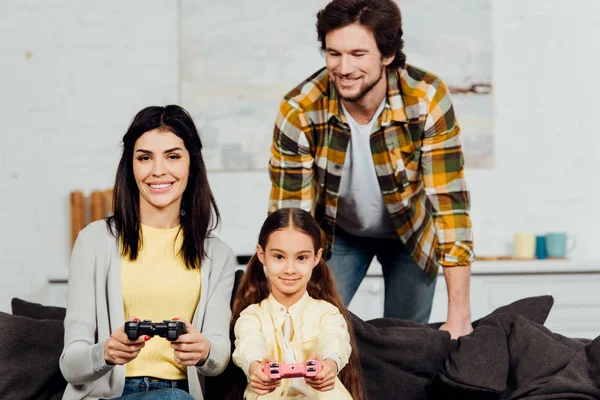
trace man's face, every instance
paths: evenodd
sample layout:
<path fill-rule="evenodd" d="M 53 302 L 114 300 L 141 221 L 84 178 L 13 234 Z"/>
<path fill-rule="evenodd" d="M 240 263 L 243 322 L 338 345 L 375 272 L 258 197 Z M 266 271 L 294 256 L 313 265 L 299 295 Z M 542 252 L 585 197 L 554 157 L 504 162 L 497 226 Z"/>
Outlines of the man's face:
<path fill-rule="evenodd" d="M 392 62 L 393 57 L 383 57 L 378 48 L 374 36 L 370 30 L 359 24 L 351 24 L 330 32 L 325 36 L 326 48 L 326 66 L 332 81 L 341 99 L 350 102 L 359 101 L 375 87 L 381 80 L 386 66 Z"/>

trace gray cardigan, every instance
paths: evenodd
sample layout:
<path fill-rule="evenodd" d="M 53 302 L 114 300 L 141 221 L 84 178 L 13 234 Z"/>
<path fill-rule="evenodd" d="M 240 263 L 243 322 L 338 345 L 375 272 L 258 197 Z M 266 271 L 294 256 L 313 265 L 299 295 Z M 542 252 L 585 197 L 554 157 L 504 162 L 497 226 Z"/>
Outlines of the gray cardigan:
<path fill-rule="evenodd" d="M 71 400 L 109 398 L 121 396 L 125 379 L 125 366 L 109 366 L 104 359 L 104 341 L 117 329 L 124 325 L 124 310 L 121 288 L 120 255 L 118 243 L 108 230 L 104 220 L 91 223 L 79 233 L 72 254 L 68 284 L 69 289 L 67 311 L 65 321 L 65 346 L 60 358 L 60 368 L 68 384 L 62 399 Z M 202 286 L 201 295 L 191 324 L 211 342 L 210 356 L 202 366 L 188 367 L 187 371 L 190 394 L 196 399 L 204 399 L 204 376 L 219 375 L 227 366 L 230 356 L 229 324 L 231 315 L 230 302 L 234 280 L 235 258 L 231 249 L 218 238 L 211 236 L 205 240 L 206 257 L 201 264 Z"/>

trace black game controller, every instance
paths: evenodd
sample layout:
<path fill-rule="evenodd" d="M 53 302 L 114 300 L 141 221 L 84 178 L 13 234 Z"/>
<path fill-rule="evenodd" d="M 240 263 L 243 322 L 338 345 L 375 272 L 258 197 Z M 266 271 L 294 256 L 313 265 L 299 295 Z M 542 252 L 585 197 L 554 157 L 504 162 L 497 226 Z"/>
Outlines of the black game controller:
<path fill-rule="evenodd" d="M 163 337 L 170 341 L 176 341 L 180 335 L 186 333 L 186 322 L 170 320 L 165 320 L 162 322 L 153 322 L 149 320 L 144 320 L 142 321 L 129 321 L 125 323 L 124 328 L 126 334 L 129 340 L 133 341 L 138 339 L 142 335 L 146 335 L 152 337 L 156 335 Z"/>

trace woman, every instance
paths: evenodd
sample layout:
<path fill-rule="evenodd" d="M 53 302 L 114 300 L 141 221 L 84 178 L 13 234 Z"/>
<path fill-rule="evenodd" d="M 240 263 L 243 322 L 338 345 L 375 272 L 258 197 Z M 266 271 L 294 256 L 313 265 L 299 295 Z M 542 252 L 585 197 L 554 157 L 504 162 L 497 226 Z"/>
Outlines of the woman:
<path fill-rule="evenodd" d="M 230 357 L 229 322 L 231 314 L 229 305 L 234 277 L 234 257 L 230 248 L 210 233 L 219 222 L 219 213 L 210 189 L 201 152 L 202 144 L 195 126 L 189 114 L 179 106 L 171 105 L 164 107 L 148 107 L 138 112 L 123 139 L 123 150 L 116 177 L 113 195 L 114 215 L 106 220 L 92 223 L 79 233 L 73 251 L 69 275 L 69 294 L 65 327 L 65 347 L 60 359 L 60 368 L 68 383 L 63 399 L 106 399 L 120 397 L 175 399 L 203 399 L 203 377 L 218 375 L 224 370 Z M 186 332 L 170 343 L 164 337 L 143 335 L 136 340 L 129 340 L 123 328 L 125 321 L 137 319 L 150 320 L 154 322 L 177 319 L 185 322 Z"/>

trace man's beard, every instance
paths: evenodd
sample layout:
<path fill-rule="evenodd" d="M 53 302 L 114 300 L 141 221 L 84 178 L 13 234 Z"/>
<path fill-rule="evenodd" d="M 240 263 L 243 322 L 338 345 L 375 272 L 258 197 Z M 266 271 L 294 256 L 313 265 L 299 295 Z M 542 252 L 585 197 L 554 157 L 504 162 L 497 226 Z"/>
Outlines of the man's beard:
<path fill-rule="evenodd" d="M 377 79 L 363 87 L 360 90 L 356 95 L 352 96 L 343 96 L 336 83 L 335 86 L 337 93 L 338 91 L 338 96 L 343 100 L 347 102 L 357 102 L 363 99 L 379 82 L 382 78 L 384 70 L 385 70 L 385 66 L 382 66 L 379 77 Z"/>

